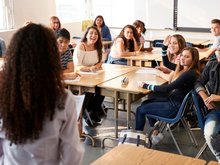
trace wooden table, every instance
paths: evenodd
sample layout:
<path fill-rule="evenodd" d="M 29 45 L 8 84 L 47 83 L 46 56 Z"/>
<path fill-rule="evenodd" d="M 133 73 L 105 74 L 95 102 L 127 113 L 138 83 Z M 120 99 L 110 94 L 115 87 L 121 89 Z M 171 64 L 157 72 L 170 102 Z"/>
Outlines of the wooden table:
<path fill-rule="evenodd" d="M 115 98 L 114 99 L 114 103 L 115 131 L 115 136 L 117 139 L 118 135 L 118 98 L 122 99 L 126 101 L 127 117 L 127 126 L 129 129 L 130 125 L 130 121 L 131 103 L 139 99 L 152 91 L 146 89 L 140 88 L 137 85 L 137 81 L 142 81 L 147 82 L 150 84 L 160 85 L 168 82 L 155 74 L 152 74 L 152 68 L 139 68 L 135 70 L 134 70 L 123 75 L 113 79 L 100 84 L 98 86 L 101 90 L 101 95 L 102 95 Z M 121 80 L 125 77 L 129 78 L 129 83 L 126 85 L 122 85 Z"/>
<path fill-rule="evenodd" d="M 108 64 L 103 64 L 103 68 L 104 72 L 99 74 L 81 74 L 81 76 L 80 81 L 74 81 L 66 83 L 68 86 L 68 88 L 79 91 L 80 96 L 82 93 L 87 92 L 95 93 L 96 88 L 98 84 L 105 82 L 120 76 L 125 74 L 129 72 L 137 69 L 137 67 L 126 66 L 122 65 Z M 93 147 L 95 144 L 95 143 L 94 139 L 90 135 L 83 133 L 82 126 L 82 113 L 81 111 L 79 122 L 79 128 L 80 136 L 85 136 L 91 139 Z"/>
<path fill-rule="evenodd" d="M 138 66 L 142 67 L 149 66 L 149 62 L 156 61 L 160 62 L 161 60 L 162 62 L 161 52 L 161 48 L 152 48 L 154 49 L 150 52 L 142 52 L 142 50 L 139 54 L 139 55 L 127 57 L 123 57 L 126 59 L 127 59 L 127 64 L 131 66 Z"/>
<path fill-rule="evenodd" d="M 149 62 L 156 61 L 157 64 L 160 65 L 158 64 L 162 61 L 162 57 L 161 48 L 153 48 L 155 49 L 151 52 L 140 52 L 140 54 L 136 56 L 125 57 L 127 60 L 127 64 L 131 66 L 150 67 Z M 205 57 L 203 53 L 203 50 L 200 49 L 199 52 L 199 59 L 201 60 L 205 59 Z"/>
<path fill-rule="evenodd" d="M 203 160 L 194 158 L 175 154 L 145 148 L 122 144 L 114 148 L 110 151 L 96 160 L 90 165 L 124 165 L 122 164 L 129 165 L 205 165 L 207 161 Z"/>
<path fill-rule="evenodd" d="M 209 161 L 207 165 L 220 165 L 220 163 L 219 163 L 216 161 L 210 161 L 210 163 Z"/>
<path fill-rule="evenodd" d="M 109 64 L 103 64 L 103 68 L 104 72 L 99 74 L 81 74 L 81 76 L 80 81 L 69 82 L 67 85 L 70 86 L 76 90 L 80 91 L 79 92 L 79 94 L 81 94 L 85 92 L 89 92 L 94 93 L 96 88 L 98 84 L 105 82 L 120 76 L 129 72 L 137 69 L 137 67 L 133 67 L 121 65 Z"/>

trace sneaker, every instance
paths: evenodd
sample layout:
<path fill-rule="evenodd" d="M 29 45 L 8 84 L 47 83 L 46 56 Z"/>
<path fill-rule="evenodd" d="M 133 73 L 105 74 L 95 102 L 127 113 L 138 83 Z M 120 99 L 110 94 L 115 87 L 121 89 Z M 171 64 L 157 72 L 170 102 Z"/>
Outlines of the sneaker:
<path fill-rule="evenodd" d="M 159 133 L 156 135 L 152 134 L 151 137 L 151 141 L 153 145 L 155 145 L 161 141 L 164 137 L 165 136 L 161 133 Z"/>

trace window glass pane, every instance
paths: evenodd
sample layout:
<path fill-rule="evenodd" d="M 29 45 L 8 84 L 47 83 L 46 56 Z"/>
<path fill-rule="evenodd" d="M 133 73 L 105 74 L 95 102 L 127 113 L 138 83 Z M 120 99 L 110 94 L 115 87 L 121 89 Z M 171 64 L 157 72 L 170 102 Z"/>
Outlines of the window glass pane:
<path fill-rule="evenodd" d="M 4 29 L 3 22 L 4 19 L 3 18 L 3 0 L 0 0 L 0 20 L 1 20 L 3 21 L 0 21 L 0 29 Z"/>
<path fill-rule="evenodd" d="M 81 0 L 56 0 L 56 14 L 60 19 L 62 23 L 65 22 L 71 22 L 80 21 L 84 19 L 85 15 L 85 1 Z"/>

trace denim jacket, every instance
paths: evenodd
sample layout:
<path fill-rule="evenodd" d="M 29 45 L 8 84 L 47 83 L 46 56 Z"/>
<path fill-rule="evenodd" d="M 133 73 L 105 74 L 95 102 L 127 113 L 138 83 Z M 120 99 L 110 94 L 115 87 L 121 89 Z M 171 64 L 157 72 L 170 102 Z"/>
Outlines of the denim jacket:
<path fill-rule="evenodd" d="M 202 90 L 208 92 L 208 94 L 215 94 L 219 95 L 220 93 L 220 72 L 220 62 L 219 62 L 215 59 L 213 59 L 208 62 L 202 73 L 198 79 L 195 84 L 195 88 L 196 92 L 198 92 Z"/>

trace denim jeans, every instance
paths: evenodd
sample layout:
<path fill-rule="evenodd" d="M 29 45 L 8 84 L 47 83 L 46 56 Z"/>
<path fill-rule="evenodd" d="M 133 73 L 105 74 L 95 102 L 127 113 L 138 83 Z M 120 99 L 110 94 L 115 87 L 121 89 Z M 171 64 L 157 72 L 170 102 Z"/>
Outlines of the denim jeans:
<path fill-rule="evenodd" d="M 153 99 L 151 101 L 151 99 L 143 102 L 142 105 L 137 108 L 136 115 L 136 130 L 144 131 L 143 130 L 145 125 L 146 119 L 146 118 L 148 114 L 161 116 L 164 117 L 172 117 L 176 115 L 178 110 L 176 106 L 174 106 L 172 102 L 168 101 L 157 101 Z M 156 121 L 155 119 L 149 118 L 148 119 L 149 123 L 151 127 L 153 127 Z"/>
<path fill-rule="evenodd" d="M 220 110 L 213 110 L 209 113 L 208 113 L 205 119 L 204 134 L 206 141 L 210 149 L 215 156 L 218 162 L 220 162 Z"/>

